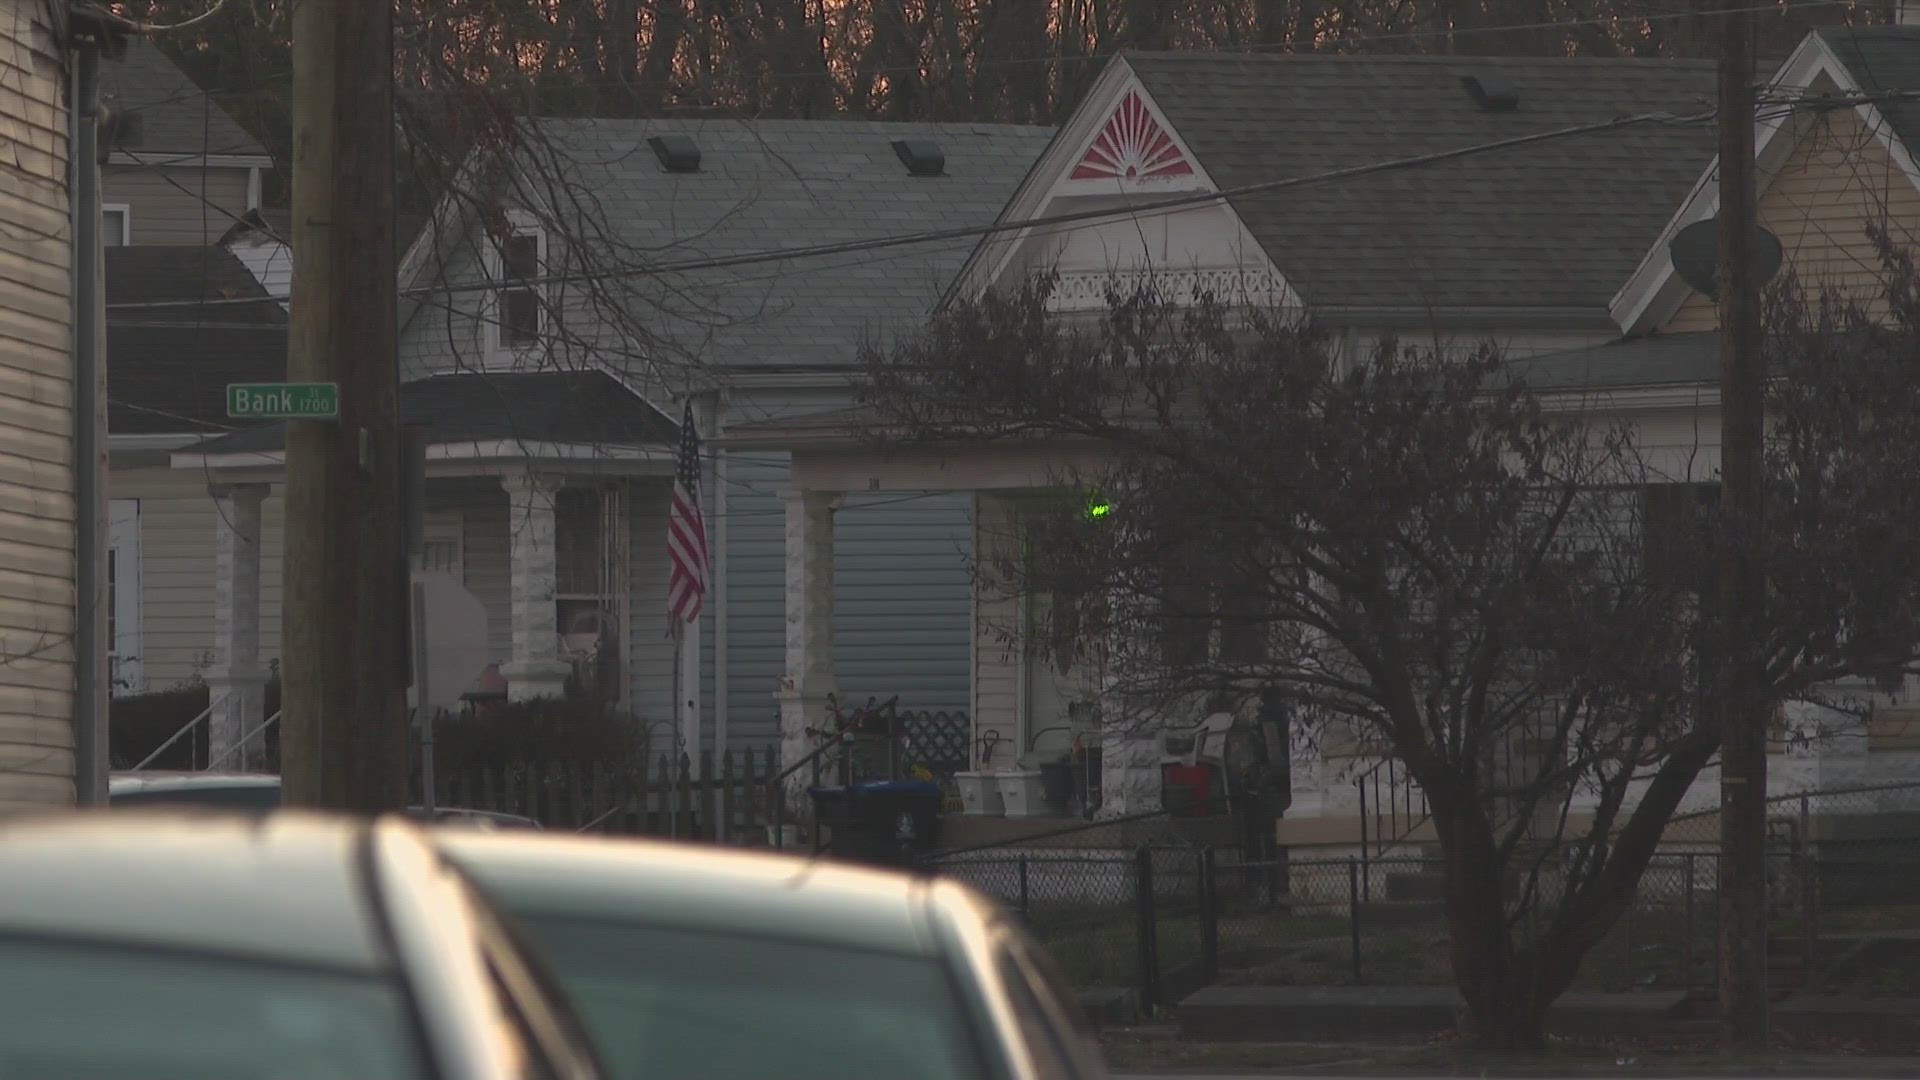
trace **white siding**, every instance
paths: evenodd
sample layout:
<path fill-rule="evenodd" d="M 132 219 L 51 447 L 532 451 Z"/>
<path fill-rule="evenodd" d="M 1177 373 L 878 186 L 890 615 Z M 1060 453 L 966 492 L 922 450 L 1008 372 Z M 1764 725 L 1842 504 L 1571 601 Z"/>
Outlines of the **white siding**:
<path fill-rule="evenodd" d="M 230 251 L 243 263 L 269 296 L 285 298 L 290 296 L 292 276 L 292 254 L 289 246 L 278 241 L 256 236 L 228 245 Z M 281 299 L 281 307 L 289 307 L 287 300 Z"/>
<path fill-rule="evenodd" d="M 116 469 L 108 479 L 111 498 L 140 500 L 142 668 L 147 690 L 162 690 L 204 673 L 212 660 L 214 583 L 217 530 L 228 527 L 208 489 L 209 477 L 199 470 L 179 470 L 157 467 Z M 276 485 L 262 505 L 260 657 L 263 666 L 279 657 L 284 508 L 280 489 Z"/>
<path fill-rule="evenodd" d="M 111 165 L 102 172 L 102 202 L 129 206 L 131 243 L 138 245 L 202 245 L 215 243 L 247 210 L 248 169 L 227 167 L 193 168 L 134 165 Z"/>
<path fill-rule="evenodd" d="M 69 210 L 65 186 L 67 120 L 62 101 L 62 74 L 45 5 L 37 0 L 0 0 L 0 130 L 6 137 L 0 161 L 0 398 L 0 813 L 19 808 L 70 803 L 73 797 L 72 712 L 74 669 L 70 638 L 74 605 L 74 482 L 71 423 Z"/>

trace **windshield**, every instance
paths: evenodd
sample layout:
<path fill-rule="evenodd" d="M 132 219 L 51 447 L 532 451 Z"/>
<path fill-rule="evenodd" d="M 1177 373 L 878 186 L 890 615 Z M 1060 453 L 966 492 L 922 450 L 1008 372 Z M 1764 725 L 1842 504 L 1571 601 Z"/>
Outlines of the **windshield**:
<path fill-rule="evenodd" d="M 576 1006 L 612 1075 L 619 1080 L 768 1080 L 845 1080 L 850 1077 L 881 1076 L 903 1080 L 971 1080 L 983 1074 L 968 1038 L 962 1006 L 941 965 L 933 959 L 816 946 L 775 939 L 534 916 L 521 922 Z"/>
<path fill-rule="evenodd" d="M 383 979 L 193 955 L 0 937 L 0 1078 L 7 1080 L 388 1080 L 425 1077 L 400 993 Z"/>

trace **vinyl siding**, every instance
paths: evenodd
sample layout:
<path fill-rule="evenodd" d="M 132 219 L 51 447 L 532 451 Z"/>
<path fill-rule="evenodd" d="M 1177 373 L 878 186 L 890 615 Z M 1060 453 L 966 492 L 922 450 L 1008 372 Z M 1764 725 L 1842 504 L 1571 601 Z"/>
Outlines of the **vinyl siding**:
<path fill-rule="evenodd" d="M 155 467 L 114 470 L 108 481 L 112 499 L 139 499 L 141 570 L 141 668 L 147 691 L 162 690 L 205 673 L 212 660 L 217 532 L 229 526 L 208 491 L 209 478 L 200 471 Z M 277 484 L 262 504 L 260 658 L 264 666 L 280 656 L 284 504 Z"/>
<path fill-rule="evenodd" d="M 1758 220 L 1780 239 L 1785 265 L 1808 288 L 1833 287 L 1867 299 L 1878 296 L 1879 260 L 1865 232 L 1870 225 L 1886 224 L 1897 244 L 1912 246 L 1920 229 L 1920 192 L 1897 166 L 1888 150 L 1852 109 L 1827 113 L 1800 141 L 1759 199 Z M 1698 293 L 1688 296 L 1664 329 L 1670 333 L 1710 331 L 1718 327 L 1715 304 Z"/>
<path fill-rule="evenodd" d="M 71 641 L 74 601 L 74 519 L 70 363 L 70 243 L 66 189 L 67 123 L 61 95 L 62 75 L 44 5 L 36 0 L 0 0 L 0 128 L 6 139 L 0 158 L 0 353 L 0 751 L 0 811 L 70 803 L 73 797 L 72 712 L 74 669 Z"/>
<path fill-rule="evenodd" d="M 130 214 L 130 242 L 135 245 L 211 245 L 246 212 L 248 170 L 237 168 L 176 168 L 112 165 L 102 171 L 102 202 L 108 204 L 127 204 Z"/>
<path fill-rule="evenodd" d="M 836 679 L 843 700 L 854 704 L 898 695 L 903 708 L 947 710 L 968 709 L 971 518 L 970 494 L 887 493 L 851 496 L 835 516 L 835 653 Z M 779 730 L 773 693 L 784 668 L 784 489 L 789 485 L 785 455 L 756 449 L 733 457 L 726 500 L 728 514 L 729 738 L 732 745 L 771 743 Z"/>

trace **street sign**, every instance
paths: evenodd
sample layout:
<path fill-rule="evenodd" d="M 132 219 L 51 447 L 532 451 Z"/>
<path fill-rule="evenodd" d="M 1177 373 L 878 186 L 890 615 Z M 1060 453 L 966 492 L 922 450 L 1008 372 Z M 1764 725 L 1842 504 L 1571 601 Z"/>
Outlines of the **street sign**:
<path fill-rule="evenodd" d="M 338 383 L 323 383 L 268 383 L 227 385 L 227 416 L 238 419 L 336 419 L 339 414 Z"/>

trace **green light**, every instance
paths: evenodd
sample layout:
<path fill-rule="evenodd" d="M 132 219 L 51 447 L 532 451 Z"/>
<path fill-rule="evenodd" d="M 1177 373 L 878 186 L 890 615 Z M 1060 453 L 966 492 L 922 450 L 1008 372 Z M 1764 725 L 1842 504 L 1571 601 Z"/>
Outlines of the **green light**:
<path fill-rule="evenodd" d="M 1113 508 L 1110 503 L 1100 502 L 1092 502 L 1087 508 L 1086 513 L 1089 518 L 1099 518 L 1109 515 Z"/>

